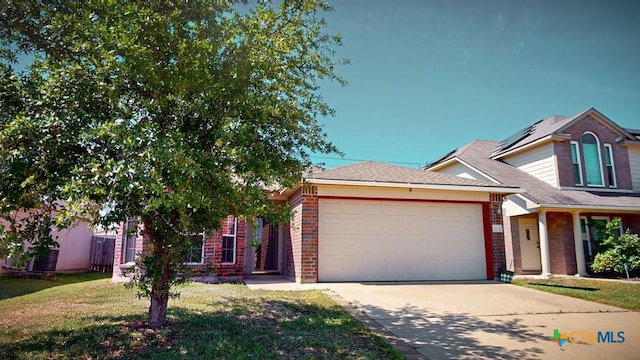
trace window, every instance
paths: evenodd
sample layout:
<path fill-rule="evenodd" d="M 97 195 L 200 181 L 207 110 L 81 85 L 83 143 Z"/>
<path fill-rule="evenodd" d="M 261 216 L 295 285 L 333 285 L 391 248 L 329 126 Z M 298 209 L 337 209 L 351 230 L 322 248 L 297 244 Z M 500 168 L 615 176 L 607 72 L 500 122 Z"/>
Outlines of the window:
<path fill-rule="evenodd" d="M 222 241 L 222 263 L 231 264 L 235 264 L 236 252 L 236 242 L 237 220 L 234 216 L 232 221 L 228 220 L 232 218 L 229 217 L 226 224 L 223 232 Z"/>
<path fill-rule="evenodd" d="M 586 182 L 588 186 L 604 186 L 604 182 L 602 170 L 601 154 L 600 151 L 599 142 L 595 135 L 587 132 L 582 137 L 582 142 L 584 161 L 586 176 Z"/>
<path fill-rule="evenodd" d="M 133 219 L 127 219 L 123 231 L 123 235 L 121 257 L 121 263 L 129 263 L 134 262 L 135 258 L 136 247 L 137 233 L 137 222 Z"/>
<path fill-rule="evenodd" d="M 580 155 L 579 144 L 577 141 L 571 141 L 571 154 L 573 166 L 574 183 L 578 186 L 583 186 L 582 171 L 582 167 L 580 159 Z"/>
<path fill-rule="evenodd" d="M 604 144 L 605 156 L 605 160 L 606 172 L 609 184 L 609 187 L 617 187 L 615 172 L 614 160 L 612 146 L 611 144 Z"/>
<path fill-rule="evenodd" d="M 190 264 L 202 264 L 204 256 L 204 233 L 200 233 L 198 234 L 193 234 L 188 236 L 189 248 L 186 255 L 185 259 L 185 263 Z"/>
<path fill-rule="evenodd" d="M 586 216 L 588 217 L 580 216 L 580 225 L 584 249 L 585 257 L 588 263 L 592 262 L 602 243 L 602 241 L 606 236 L 605 230 L 607 225 L 611 218 L 607 216 Z M 620 220 L 619 226 L 616 232 L 618 236 L 622 236 L 622 230 L 623 226 Z"/>

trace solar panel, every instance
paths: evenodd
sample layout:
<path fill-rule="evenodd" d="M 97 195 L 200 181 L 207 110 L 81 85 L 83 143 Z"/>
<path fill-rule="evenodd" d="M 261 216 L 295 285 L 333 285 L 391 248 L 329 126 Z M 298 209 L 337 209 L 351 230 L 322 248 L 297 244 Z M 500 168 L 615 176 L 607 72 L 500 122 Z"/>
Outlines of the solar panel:
<path fill-rule="evenodd" d="M 519 131 L 505 139 L 500 142 L 497 146 L 493 154 L 496 154 L 508 149 L 521 140 L 529 136 L 535 131 L 536 125 L 543 121 L 545 119 L 541 119 L 535 123 Z"/>
<path fill-rule="evenodd" d="M 426 169 L 432 166 L 437 164 L 446 159 L 458 150 L 459 149 L 455 149 L 447 154 L 431 162 L 426 163 L 426 165 L 421 169 Z"/>

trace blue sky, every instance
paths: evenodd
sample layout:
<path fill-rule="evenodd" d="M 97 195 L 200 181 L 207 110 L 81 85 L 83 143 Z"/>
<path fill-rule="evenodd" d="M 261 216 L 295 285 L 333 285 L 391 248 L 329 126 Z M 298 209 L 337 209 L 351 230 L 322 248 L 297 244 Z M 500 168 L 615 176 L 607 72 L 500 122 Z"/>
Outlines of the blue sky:
<path fill-rule="evenodd" d="M 351 59 L 351 64 L 337 69 L 350 85 L 325 84 L 320 92 L 336 111 L 336 116 L 323 121 L 329 137 L 349 159 L 365 159 L 401 163 L 407 166 L 417 167 L 475 139 L 500 140 L 538 120 L 554 114 L 569 116 L 593 107 L 623 127 L 640 129 L 640 1 L 529 1 L 461 0 L 449 1 L 405 0 L 397 1 L 333 0 L 334 11 L 325 15 L 330 33 L 341 33 L 344 43 L 337 56 Z M 329 167 L 349 164 L 354 162 L 317 156 L 312 159 Z"/>

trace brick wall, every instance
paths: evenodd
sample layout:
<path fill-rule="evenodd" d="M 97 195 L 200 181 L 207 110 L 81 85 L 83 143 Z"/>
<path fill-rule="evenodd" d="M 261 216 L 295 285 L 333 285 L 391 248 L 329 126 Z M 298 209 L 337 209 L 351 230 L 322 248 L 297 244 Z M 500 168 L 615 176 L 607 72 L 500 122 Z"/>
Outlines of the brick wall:
<path fill-rule="evenodd" d="M 236 236 L 236 254 L 235 263 L 231 264 L 222 264 L 222 234 L 230 232 L 230 227 L 233 223 L 233 216 L 229 216 L 221 225 L 221 230 L 208 235 L 204 238 L 204 251 L 203 264 L 199 265 L 192 265 L 192 269 L 203 271 L 209 266 L 215 266 L 217 276 L 240 278 L 243 276 L 243 270 L 245 247 L 248 244 L 246 240 L 246 222 L 243 220 L 238 220 Z M 126 265 L 122 264 L 122 250 L 124 231 L 124 224 L 120 224 L 116 237 L 115 243 L 114 260 L 114 268 L 112 277 L 113 281 L 126 281 L 127 279 L 122 276 L 122 270 L 130 268 L 130 265 Z M 136 239 L 136 254 L 149 251 L 148 242 L 144 241 L 143 236 L 139 235 Z"/>
<path fill-rule="evenodd" d="M 581 214 L 581 216 L 592 217 L 596 216 L 599 217 L 606 217 L 611 219 L 616 218 L 621 218 L 622 224 L 623 232 L 629 229 L 631 233 L 640 234 L 640 214 L 621 214 L 617 213 L 595 212 Z"/>
<path fill-rule="evenodd" d="M 127 270 L 132 266 L 129 264 L 123 264 L 123 246 L 124 240 L 126 236 L 125 231 L 125 222 L 119 224 L 116 235 L 114 253 L 114 263 L 112 277 L 112 281 L 116 282 L 129 281 L 122 273 L 123 270 Z M 136 236 L 135 253 L 138 254 L 144 252 L 142 251 L 147 248 L 144 244 L 144 240 L 142 235 L 138 231 L 138 236 Z"/>
<path fill-rule="evenodd" d="M 283 232 L 282 236 L 283 238 L 283 253 L 284 258 L 282 264 L 282 274 L 286 276 L 291 279 L 295 279 L 295 269 L 293 266 L 293 253 L 291 232 L 291 228 L 290 223 L 285 223 L 282 228 Z"/>
<path fill-rule="evenodd" d="M 629 229 L 631 233 L 638 234 L 640 234 L 640 214 L 626 214 L 621 216 L 622 223 L 623 231 L 625 231 Z M 621 215 L 614 215 L 616 216 L 620 216 Z"/>
<path fill-rule="evenodd" d="M 318 208 L 317 189 L 312 186 L 303 187 L 302 215 L 301 252 L 302 256 L 301 283 L 309 283 L 318 282 Z"/>
<path fill-rule="evenodd" d="M 507 266 L 506 262 L 504 229 L 503 218 L 501 214 L 502 210 L 502 204 L 504 196 L 500 194 L 490 194 L 490 201 L 489 205 L 490 213 L 490 223 L 493 225 L 503 225 L 503 232 L 492 232 L 492 243 L 493 271 L 495 277 L 499 276 L 501 270 L 505 270 Z"/>
<path fill-rule="evenodd" d="M 123 235 L 123 229 L 124 225 L 122 222 L 118 227 L 115 240 L 114 251 L 114 263 L 112 277 L 112 281 L 117 282 L 125 280 L 122 275 L 121 270 L 122 255 Z"/>
<path fill-rule="evenodd" d="M 299 190 L 290 197 L 290 204 L 292 211 L 292 216 L 289 223 L 288 230 L 284 232 L 289 234 L 285 239 L 286 257 L 286 270 L 285 275 L 289 278 L 299 282 L 301 281 L 301 277 L 302 267 L 301 268 L 302 258 L 301 248 L 302 240 L 302 218 L 303 198 L 301 190 Z"/>
<path fill-rule="evenodd" d="M 574 238 L 572 214 L 563 212 L 550 212 L 546 213 L 549 246 L 550 260 L 550 271 L 554 274 L 575 274 L 577 271 L 575 252 L 575 243 Z"/>
<path fill-rule="evenodd" d="M 628 151 L 627 148 L 619 146 L 615 139 L 619 136 L 600 122 L 589 116 L 566 129 L 564 133 L 571 135 L 571 140 L 581 142 L 582 135 L 587 131 L 596 134 L 600 142 L 600 149 L 602 157 L 603 173 L 606 187 L 609 187 L 608 180 L 604 166 L 605 162 L 605 156 L 603 144 L 607 143 L 612 145 L 617 185 L 617 189 L 632 189 L 631 172 L 630 172 Z M 565 187 L 574 187 L 573 168 L 569 141 L 563 141 L 554 143 L 554 151 L 557 158 L 559 181 L 560 186 Z M 583 165 L 583 182 L 587 183 L 584 166 L 584 157 L 580 160 Z M 581 148 L 581 156 L 584 156 Z"/>
<path fill-rule="evenodd" d="M 215 267 L 215 274 L 221 277 L 225 277 L 242 278 L 243 272 L 245 248 L 248 244 L 246 237 L 246 221 L 238 219 L 236 233 L 236 255 L 234 264 L 222 264 L 222 248 L 223 234 L 227 234 L 231 232 L 231 227 L 233 226 L 234 216 L 229 215 L 226 220 L 222 222 L 220 230 L 213 233 L 205 238 L 203 265 L 193 265 L 193 270 L 204 270 L 207 266 L 211 266 Z"/>
<path fill-rule="evenodd" d="M 283 271 L 287 277 L 293 279 L 297 282 L 306 283 L 318 282 L 318 209 L 317 188 L 306 184 L 304 187 L 292 195 L 289 200 L 293 213 L 289 226 L 285 228 L 284 240 L 285 246 L 285 262 Z"/>

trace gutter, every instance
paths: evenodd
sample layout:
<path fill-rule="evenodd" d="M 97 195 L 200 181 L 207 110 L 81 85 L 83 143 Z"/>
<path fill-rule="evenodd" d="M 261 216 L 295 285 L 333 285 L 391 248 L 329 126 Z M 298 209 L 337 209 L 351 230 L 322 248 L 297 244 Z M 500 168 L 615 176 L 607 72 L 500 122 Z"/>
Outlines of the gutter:
<path fill-rule="evenodd" d="M 317 179 L 305 179 L 306 182 L 321 185 L 336 185 L 359 186 L 384 187 L 401 188 L 427 189 L 438 190 L 450 190 L 476 192 L 486 192 L 506 194 L 510 194 L 525 193 L 524 189 L 513 187 L 497 187 L 473 185 L 457 185 L 435 184 L 396 183 L 388 182 L 363 181 L 341 180 Z"/>
<path fill-rule="evenodd" d="M 554 209 L 565 209 L 576 210 L 591 211 L 595 210 L 602 211 L 616 211 L 625 212 L 629 211 L 640 212 L 640 206 L 633 206 L 627 207 L 613 206 L 591 205 L 572 205 L 550 204 L 538 204 L 537 208 Z"/>

